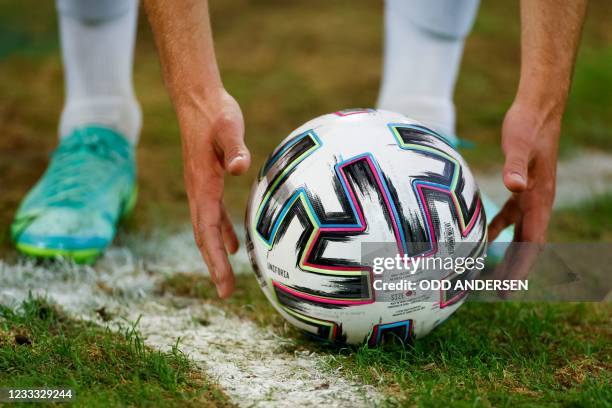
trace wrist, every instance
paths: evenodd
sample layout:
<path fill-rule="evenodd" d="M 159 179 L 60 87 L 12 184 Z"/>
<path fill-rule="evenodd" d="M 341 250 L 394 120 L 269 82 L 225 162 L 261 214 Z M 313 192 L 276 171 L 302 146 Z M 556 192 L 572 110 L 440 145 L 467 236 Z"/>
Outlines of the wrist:
<path fill-rule="evenodd" d="M 555 79 L 554 75 L 548 78 L 535 75 L 521 75 L 517 92 L 513 105 L 518 105 L 538 116 L 547 118 L 549 120 L 556 120 L 560 121 L 565 109 L 570 87 L 569 80 Z"/>
<path fill-rule="evenodd" d="M 176 109 L 179 110 L 183 108 L 201 108 L 203 104 L 212 101 L 219 99 L 225 91 L 220 79 L 216 78 L 212 78 L 204 80 L 200 80 L 191 81 L 184 78 L 178 78 L 176 79 L 166 79 L 166 85 L 171 99 Z"/>
<path fill-rule="evenodd" d="M 181 94 L 173 97 L 173 103 L 179 122 L 182 137 L 188 139 L 191 137 L 200 138 L 204 135 L 210 133 L 212 128 L 228 121 L 241 122 L 243 121 L 240 108 L 236 102 L 223 86 L 217 87 L 194 87 L 189 89 L 185 89 Z"/>
<path fill-rule="evenodd" d="M 560 130 L 563 114 L 565 106 L 565 102 L 554 97 L 538 94 L 528 94 L 526 95 L 517 95 L 510 110 L 512 112 L 519 117 L 533 129 L 556 129 Z M 552 133 L 558 134 L 558 130 Z"/>

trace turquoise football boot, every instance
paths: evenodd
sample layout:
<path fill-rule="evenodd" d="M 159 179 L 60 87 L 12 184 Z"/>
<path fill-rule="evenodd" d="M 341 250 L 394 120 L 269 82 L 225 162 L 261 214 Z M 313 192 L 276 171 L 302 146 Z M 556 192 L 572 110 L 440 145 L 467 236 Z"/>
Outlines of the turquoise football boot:
<path fill-rule="evenodd" d="M 135 204 L 137 193 L 134 147 L 123 137 L 111 129 L 97 126 L 89 126 L 75 129 L 71 135 L 62 139 L 53 154 L 46 172 L 22 202 L 11 227 L 11 235 L 19 251 L 27 255 L 42 258 L 66 257 L 80 263 L 92 263 L 112 241 L 115 236 L 118 222 L 130 212 Z"/>

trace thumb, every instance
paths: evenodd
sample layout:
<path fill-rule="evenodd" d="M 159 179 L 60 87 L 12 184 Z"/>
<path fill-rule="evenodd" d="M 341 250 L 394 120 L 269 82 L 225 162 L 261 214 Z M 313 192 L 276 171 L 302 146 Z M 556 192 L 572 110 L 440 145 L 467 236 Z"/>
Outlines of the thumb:
<path fill-rule="evenodd" d="M 225 170 L 234 175 L 241 175 L 250 167 L 250 153 L 244 142 L 244 126 L 242 120 L 230 120 L 221 120 L 217 128 L 216 140 L 223 153 L 224 165 Z"/>
<path fill-rule="evenodd" d="M 526 152 L 516 148 L 510 148 L 507 153 L 503 173 L 503 180 L 505 185 L 511 192 L 518 193 L 523 191 L 527 188 L 528 166 L 528 156 Z"/>

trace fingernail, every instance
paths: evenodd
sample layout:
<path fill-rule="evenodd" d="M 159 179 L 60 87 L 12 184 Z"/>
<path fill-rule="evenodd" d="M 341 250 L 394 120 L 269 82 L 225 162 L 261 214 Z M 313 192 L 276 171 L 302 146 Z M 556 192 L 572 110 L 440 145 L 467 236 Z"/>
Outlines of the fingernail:
<path fill-rule="evenodd" d="M 516 178 L 522 182 L 525 182 L 523 175 L 517 172 L 511 172 L 510 175 L 515 178 Z"/>
<path fill-rule="evenodd" d="M 240 160 L 244 158 L 244 155 L 240 154 L 238 154 L 231 159 L 229 164 L 232 165 L 239 161 Z"/>

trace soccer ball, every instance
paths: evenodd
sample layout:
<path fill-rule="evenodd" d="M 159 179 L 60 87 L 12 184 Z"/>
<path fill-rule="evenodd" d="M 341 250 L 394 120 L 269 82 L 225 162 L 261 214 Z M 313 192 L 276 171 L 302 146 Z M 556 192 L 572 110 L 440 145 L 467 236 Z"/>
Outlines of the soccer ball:
<path fill-rule="evenodd" d="M 414 287 L 408 290 L 402 285 L 380 287 L 385 283 L 420 282 L 429 279 L 456 281 L 473 279 L 478 270 L 473 267 L 461 275 L 438 269 L 411 271 L 406 269 L 387 271 L 381 281 L 373 271 L 370 256 L 378 251 L 388 257 L 396 255 L 417 258 L 479 256 L 486 252 L 486 221 L 477 185 L 465 161 L 443 136 L 414 120 L 393 112 L 370 109 L 352 109 L 324 115 L 308 122 L 290 134 L 265 162 L 252 189 L 246 216 L 247 247 L 254 272 L 265 295 L 282 316 L 292 324 L 316 336 L 332 342 L 377 345 L 392 337 L 405 341 L 424 336 L 453 313 L 465 300 L 466 292 L 449 286 L 443 289 Z"/>

